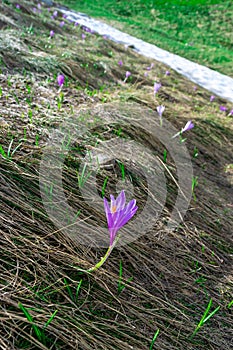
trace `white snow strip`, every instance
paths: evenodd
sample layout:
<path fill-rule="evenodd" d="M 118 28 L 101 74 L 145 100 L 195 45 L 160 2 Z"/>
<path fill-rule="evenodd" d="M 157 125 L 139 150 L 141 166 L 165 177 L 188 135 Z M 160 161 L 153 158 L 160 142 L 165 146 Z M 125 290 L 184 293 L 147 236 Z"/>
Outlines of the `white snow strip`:
<path fill-rule="evenodd" d="M 161 62 L 169 66 L 176 71 L 190 80 L 222 98 L 233 102 L 233 80 L 232 78 L 218 72 L 169 52 L 165 50 L 161 49 L 154 45 L 147 43 L 140 39 L 138 39 L 95 19 L 91 18 L 85 14 L 59 8 L 59 10 L 63 13 L 67 15 L 67 19 L 73 22 L 77 22 L 81 25 L 89 28 L 95 32 L 106 37 L 111 40 L 128 46 L 132 46 L 138 53 Z"/>

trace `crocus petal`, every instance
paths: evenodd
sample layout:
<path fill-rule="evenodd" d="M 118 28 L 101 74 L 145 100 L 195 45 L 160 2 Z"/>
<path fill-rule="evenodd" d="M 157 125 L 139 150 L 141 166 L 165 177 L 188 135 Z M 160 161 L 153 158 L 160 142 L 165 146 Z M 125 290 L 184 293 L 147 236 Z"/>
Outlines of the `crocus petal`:
<path fill-rule="evenodd" d="M 156 94 L 158 92 L 162 85 L 161 83 L 155 83 L 154 86 L 154 94 Z"/>
<path fill-rule="evenodd" d="M 225 106 L 221 106 L 219 107 L 220 111 L 227 111 L 227 108 Z"/>
<path fill-rule="evenodd" d="M 210 97 L 210 102 L 213 102 L 215 98 L 214 94 L 213 96 L 212 94 Z"/>
<path fill-rule="evenodd" d="M 110 209 L 109 204 L 106 198 L 104 198 L 104 207 L 106 215 L 111 212 Z"/>
<path fill-rule="evenodd" d="M 118 229 L 125 225 L 135 214 L 138 208 L 136 205 L 130 212 L 126 212 L 125 215 L 126 216 L 123 216 L 117 224 Z"/>
<path fill-rule="evenodd" d="M 124 190 L 123 189 L 116 199 L 116 209 L 117 211 L 122 210 L 125 206 L 126 199 Z"/>

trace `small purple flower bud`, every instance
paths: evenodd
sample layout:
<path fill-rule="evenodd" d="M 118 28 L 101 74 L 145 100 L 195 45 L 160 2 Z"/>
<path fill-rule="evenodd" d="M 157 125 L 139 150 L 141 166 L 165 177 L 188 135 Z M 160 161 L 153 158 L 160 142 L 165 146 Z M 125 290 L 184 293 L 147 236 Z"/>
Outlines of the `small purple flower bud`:
<path fill-rule="evenodd" d="M 118 63 L 119 66 L 122 66 L 123 65 L 123 61 L 121 60 L 119 60 Z"/>
<path fill-rule="evenodd" d="M 86 37 L 86 36 L 83 32 L 81 36 L 84 41 Z"/>
<path fill-rule="evenodd" d="M 15 4 L 17 5 L 15 6 L 18 10 L 19 9 L 21 8 L 19 4 Z"/>
<path fill-rule="evenodd" d="M 74 26 L 78 26 L 79 24 L 80 23 L 76 22 L 75 21 Z"/>
<path fill-rule="evenodd" d="M 52 38 L 55 34 L 53 30 L 51 30 L 50 33 L 50 37 Z"/>
<path fill-rule="evenodd" d="M 233 109 L 232 109 L 229 114 L 230 117 L 230 115 L 233 116 Z"/>
<path fill-rule="evenodd" d="M 60 23 L 60 27 L 62 28 L 65 24 L 65 22 L 63 21 L 61 22 Z"/>
<path fill-rule="evenodd" d="M 57 78 L 58 85 L 61 87 L 64 83 L 65 79 L 64 75 L 60 74 L 59 74 Z"/>
<path fill-rule="evenodd" d="M 165 109 L 165 106 L 161 105 L 159 106 L 157 106 L 157 111 L 160 117 L 161 119 L 162 117 L 162 115 Z"/>
<path fill-rule="evenodd" d="M 150 63 L 152 64 L 145 69 L 150 70 L 153 68 L 154 64 L 155 63 Z"/>
<path fill-rule="evenodd" d="M 227 108 L 225 106 L 221 106 L 219 107 L 220 111 L 227 111 Z"/>
<path fill-rule="evenodd" d="M 160 89 L 162 85 L 161 83 L 154 83 L 154 95 L 156 95 L 156 92 L 157 94 Z"/>
<path fill-rule="evenodd" d="M 41 9 L 41 4 L 39 3 L 38 2 L 37 7 L 40 11 Z"/>
<path fill-rule="evenodd" d="M 165 73 L 165 75 L 169 76 L 171 74 L 169 70 L 168 69 Z"/>
<path fill-rule="evenodd" d="M 66 16 L 68 15 L 64 14 L 61 16 L 65 19 L 68 17 Z"/>
<path fill-rule="evenodd" d="M 125 75 L 127 79 L 130 75 L 131 77 L 131 72 L 130 71 L 126 71 L 126 74 Z"/>
<path fill-rule="evenodd" d="M 53 13 L 53 16 L 56 17 L 57 17 L 58 13 L 59 12 L 55 10 Z"/>
<path fill-rule="evenodd" d="M 196 85 L 195 87 L 194 85 L 193 90 L 196 91 L 197 89 Z"/>
<path fill-rule="evenodd" d="M 213 96 L 212 94 L 210 97 L 210 102 L 213 102 L 215 98 L 214 94 Z"/>
<path fill-rule="evenodd" d="M 188 121 L 185 126 L 186 127 L 182 128 L 181 133 L 186 132 L 184 131 L 188 131 L 194 127 L 194 123 L 191 122 L 193 121 Z"/>

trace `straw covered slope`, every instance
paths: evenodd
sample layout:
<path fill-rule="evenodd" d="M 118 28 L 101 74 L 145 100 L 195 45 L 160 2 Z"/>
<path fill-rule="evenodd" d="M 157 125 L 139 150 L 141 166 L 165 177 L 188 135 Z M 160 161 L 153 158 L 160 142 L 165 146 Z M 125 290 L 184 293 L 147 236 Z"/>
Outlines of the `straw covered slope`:
<path fill-rule="evenodd" d="M 4 350 L 21 349 L 94 349 L 98 350 L 137 349 L 230 349 L 232 345 L 232 187 L 232 116 L 228 115 L 233 106 L 217 97 L 210 103 L 210 93 L 188 81 L 176 73 L 165 74 L 168 67 L 141 57 L 130 49 L 113 43 L 69 22 L 59 13 L 51 18 L 55 8 L 48 9 L 44 3 L 40 6 L 35 2 L 20 0 L 18 5 L 12 1 L 3 1 L 0 5 L 0 107 L 0 216 L 1 251 L 0 296 L 0 348 Z M 118 244 L 103 267 L 92 273 L 82 271 L 95 265 L 106 252 L 108 238 L 100 235 L 106 224 L 102 196 L 117 195 L 121 189 L 126 189 L 127 201 L 135 197 L 139 208 L 133 222 L 126 225 Z M 182 188 L 190 201 L 185 217 L 173 231 L 167 224 Z M 100 153 L 104 149 L 109 158 L 102 157 L 95 175 L 82 164 L 90 164 L 90 155 Z M 188 138 L 183 142 L 167 136 L 183 127 L 190 120 L 194 121 L 195 127 L 182 136 Z M 160 104 L 165 106 L 162 125 L 156 109 Z M 59 74 L 65 75 L 63 87 L 58 87 L 57 78 Z M 154 95 L 154 82 L 161 82 L 162 88 Z M 156 221 L 152 205 L 162 210 Z M 189 180 L 179 181 L 179 169 Z M 149 181 L 155 174 L 155 186 L 149 187 Z M 137 228 L 134 240 L 130 235 L 135 224 Z M 203 326 L 197 327 L 207 309 Z M 187 150 L 182 162 L 178 163 L 183 150 Z M 153 345 L 153 337 L 158 329 L 159 333 Z M 220 111 L 219 105 L 225 106 L 227 111 Z M 130 76 L 125 80 L 127 70 Z"/>

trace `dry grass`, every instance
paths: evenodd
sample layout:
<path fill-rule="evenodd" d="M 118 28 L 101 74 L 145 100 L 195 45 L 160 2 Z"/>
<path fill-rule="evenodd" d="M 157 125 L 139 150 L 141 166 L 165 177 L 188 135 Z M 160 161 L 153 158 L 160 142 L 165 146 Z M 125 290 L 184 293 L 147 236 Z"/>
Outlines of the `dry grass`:
<path fill-rule="evenodd" d="M 191 83 L 174 72 L 168 78 L 164 75 L 166 67 L 157 62 L 147 78 L 143 75 L 150 62 L 130 50 L 88 33 L 85 40 L 81 39 L 81 29 L 66 24 L 63 29 L 59 29 L 59 20 L 52 22 L 45 13 L 39 17 L 29 10 L 30 1 L 20 1 L 22 12 L 17 12 L 9 5 L 0 4 L 1 21 L 0 50 L 2 69 L 0 78 L 1 94 L 0 144 L 6 152 L 13 137 L 12 150 L 20 143 L 12 158 L 0 158 L 1 273 L 0 278 L 0 348 L 4 350 L 21 349 L 115 349 L 149 349 L 155 330 L 161 330 L 153 348 L 164 349 L 230 349 L 232 345 L 232 309 L 228 306 L 232 299 L 232 195 L 231 191 L 232 179 L 232 119 L 219 111 L 218 106 L 226 102 L 218 98 L 210 105 L 208 92 L 200 88 L 194 91 Z M 50 133 L 59 129 L 62 122 L 77 119 L 79 124 L 93 130 L 89 133 L 78 137 L 73 144 L 78 152 L 70 152 L 66 158 L 63 173 L 63 184 L 67 201 L 74 211 L 81 210 L 77 234 L 89 232 L 87 223 L 100 227 L 107 226 L 103 208 L 98 210 L 85 200 L 77 182 L 76 171 L 88 150 L 95 150 L 97 141 L 116 139 L 120 129 L 122 139 L 134 139 L 162 160 L 164 147 L 155 135 L 145 135 L 145 131 L 136 126 L 139 119 L 152 126 L 157 116 L 155 110 L 160 103 L 167 106 L 163 116 L 179 129 L 191 118 L 196 126 L 187 136 L 186 146 L 192 156 L 195 146 L 198 150 L 198 157 L 192 159 L 194 175 L 198 177 L 198 185 L 195 190 L 197 201 L 192 200 L 183 223 L 172 233 L 165 225 L 177 195 L 177 188 L 173 180 L 176 175 L 176 166 L 169 153 L 166 165 L 171 171 L 165 173 L 168 193 L 162 215 L 150 231 L 127 245 L 117 247 L 102 269 L 91 275 L 78 270 L 92 267 L 104 253 L 105 249 L 81 244 L 66 229 L 60 230 L 54 225 L 43 206 L 39 182 L 40 161 L 45 152 Z M 147 185 L 139 166 L 126 158 L 125 165 L 127 176 L 134 176 L 133 184 L 140 214 L 147 197 Z M 97 187 L 100 194 L 104 178 L 109 177 L 105 196 L 116 192 L 116 183 L 120 176 L 119 166 L 114 161 L 112 167 L 103 169 L 98 178 Z M 209 320 L 191 341 L 190 337 L 202 316 L 211 297 L 215 308 L 221 306 L 219 311 Z M 62 71 L 69 80 L 63 89 L 64 99 L 58 110 L 56 75 Z M 122 292 L 118 294 L 119 266 L 122 260 L 124 281 L 133 276 Z M 155 99 L 153 95 L 153 80 L 161 80 L 163 87 Z M 27 308 L 33 319 L 33 323 L 27 319 L 19 303 Z M 132 71 L 132 80 L 123 84 L 126 69 Z M 56 315 L 45 329 L 43 327 L 57 309 Z M 57 33 L 52 40 L 48 39 L 51 28 Z M 36 334 L 35 324 L 41 332 L 41 338 Z M 123 60 L 125 66 L 121 67 L 116 62 Z M 33 24 L 33 34 L 27 29 Z M 99 127 L 104 121 L 107 127 Z M 87 194 L 91 199 L 91 189 Z"/>

